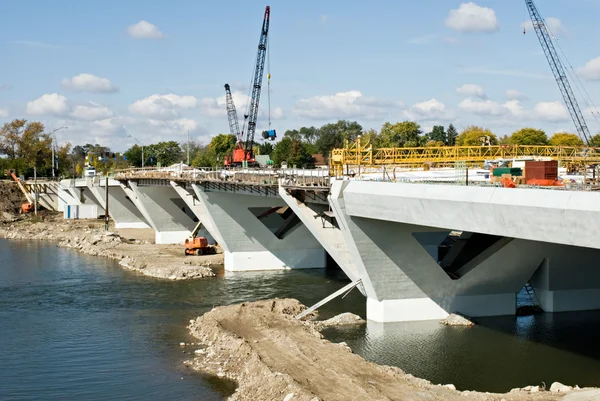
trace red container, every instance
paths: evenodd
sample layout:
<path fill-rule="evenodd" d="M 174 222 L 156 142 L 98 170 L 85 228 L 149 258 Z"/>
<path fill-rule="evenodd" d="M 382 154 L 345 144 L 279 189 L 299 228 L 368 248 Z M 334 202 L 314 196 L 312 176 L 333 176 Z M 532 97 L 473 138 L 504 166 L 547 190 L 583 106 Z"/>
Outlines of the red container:
<path fill-rule="evenodd" d="M 526 180 L 556 180 L 558 177 L 558 161 L 554 160 L 549 161 L 525 161 L 525 174 Z"/>

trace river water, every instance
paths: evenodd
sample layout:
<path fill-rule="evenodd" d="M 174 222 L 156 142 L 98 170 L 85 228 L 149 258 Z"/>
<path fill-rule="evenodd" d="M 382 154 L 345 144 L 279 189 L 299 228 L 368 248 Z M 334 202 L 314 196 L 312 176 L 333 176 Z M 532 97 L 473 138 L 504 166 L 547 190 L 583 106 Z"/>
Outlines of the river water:
<path fill-rule="evenodd" d="M 112 260 L 84 255 L 46 243 L 0 240 L 0 400 L 222 400 L 232 391 L 232 384 L 189 371 L 182 363 L 188 356 L 179 342 L 193 342 L 185 327 L 189 321 L 216 306 L 251 300 L 293 296 L 309 306 L 348 283 L 340 271 L 315 270 L 229 274 L 219 277 L 192 281 L 166 282 L 124 271 Z M 477 319 L 478 326 L 471 328 L 446 327 L 436 322 L 373 324 L 357 328 L 330 329 L 324 334 L 333 341 L 346 341 L 355 352 L 374 362 L 399 366 L 408 372 L 436 383 L 454 383 L 458 388 L 488 391 L 507 391 L 514 387 L 557 381 L 574 385 L 600 386 L 600 347 L 596 339 L 600 328 L 600 311 L 561 314 Z M 355 289 L 346 298 L 335 300 L 321 309 L 321 316 L 328 317 L 346 311 L 365 316 L 365 300 Z"/>

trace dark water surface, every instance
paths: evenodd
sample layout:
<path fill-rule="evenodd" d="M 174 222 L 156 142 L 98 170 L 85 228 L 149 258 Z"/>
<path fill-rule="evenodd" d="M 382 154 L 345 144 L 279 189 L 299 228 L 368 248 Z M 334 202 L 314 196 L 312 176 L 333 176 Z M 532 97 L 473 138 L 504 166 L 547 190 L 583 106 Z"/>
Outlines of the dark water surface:
<path fill-rule="evenodd" d="M 192 342 L 185 327 L 190 320 L 218 305 L 278 297 L 295 297 L 309 306 L 348 283 L 342 273 L 320 270 L 228 274 L 224 277 L 190 281 L 170 282 L 144 277 L 121 269 L 114 261 L 83 255 L 45 243 L 0 240 L 0 400 L 222 400 L 231 390 L 232 385 L 188 371 L 182 363 L 188 356 L 179 346 L 179 342 Z M 436 322 L 381 324 L 370 323 L 360 328 L 330 329 L 325 333 L 332 341 L 346 341 L 355 352 L 374 362 L 399 366 L 408 372 L 438 383 L 454 383 L 458 388 L 491 391 L 507 391 L 514 387 L 558 381 L 573 385 L 600 386 L 600 311 L 523 317 L 480 318 L 475 328 L 446 327 Z M 345 298 L 336 300 L 322 308 L 321 315 L 325 318 L 347 310 L 365 316 L 365 299 L 355 290 Z"/>

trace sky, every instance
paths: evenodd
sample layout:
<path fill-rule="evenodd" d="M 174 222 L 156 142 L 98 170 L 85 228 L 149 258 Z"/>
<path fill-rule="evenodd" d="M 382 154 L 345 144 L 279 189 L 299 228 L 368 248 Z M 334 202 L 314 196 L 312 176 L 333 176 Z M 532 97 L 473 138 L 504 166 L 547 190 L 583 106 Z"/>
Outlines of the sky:
<path fill-rule="evenodd" d="M 532 27 L 524 0 L 478 0 L 474 2 L 449 0 L 400 1 L 396 0 L 365 1 L 351 0 L 305 1 L 272 0 L 267 61 L 256 134 L 269 127 L 268 106 L 270 97 L 271 129 L 276 129 L 280 138 L 287 129 L 321 125 L 343 119 L 357 121 L 366 129 L 379 129 L 384 122 L 417 121 L 426 133 L 432 126 L 454 124 L 459 131 L 472 124 L 485 126 L 501 137 L 523 127 L 542 128 L 549 134 L 560 131 L 576 132 Z M 17 117 L 44 123 L 48 132 L 66 126 L 55 133 L 59 145 L 97 143 L 122 152 L 136 142 L 147 144 L 165 140 L 187 141 L 187 135 L 206 144 L 216 134 L 229 132 L 223 85 L 229 83 L 242 122 L 266 3 L 252 0 L 206 1 L 181 0 L 23 1 L 0 1 L 0 55 L 0 125 Z M 600 105 L 600 32 L 597 28 L 600 0 L 536 0 L 536 4 L 557 42 L 563 62 L 575 80 L 571 82 L 592 133 L 600 132 L 600 124 L 592 117 L 593 105 Z M 271 72 L 270 92 L 265 78 Z"/>

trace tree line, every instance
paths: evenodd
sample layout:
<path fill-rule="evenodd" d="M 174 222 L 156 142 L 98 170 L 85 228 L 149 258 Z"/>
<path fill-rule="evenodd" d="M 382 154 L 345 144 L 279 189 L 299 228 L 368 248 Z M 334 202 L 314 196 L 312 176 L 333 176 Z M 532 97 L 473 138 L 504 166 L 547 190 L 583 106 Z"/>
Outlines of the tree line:
<path fill-rule="evenodd" d="M 356 121 L 340 120 L 319 127 L 311 126 L 287 130 L 277 143 L 266 142 L 255 144 L 254 150 L 256 155 L 269 155 L 275 166 L 280 166 L 284 161 L 289 166 L 304 168 L 314 167 L 314 155 L 322 154 L 326 161 L 333 149 L 345 147 L 346 141 L 352 142 L 359 138 L 363 145 L 370 143 L 374 148 L 403 147 L 476 146 L 487 144 L 575 146 L 584 146 L 583 141 L 574 133 L 557 133 L 549 137 L 543 130 L 532 128 L 523 128 L 511 134 L 499 137 L 490 130 L 479 126 L 468 126 L 459 133 L 451 123 L 448 127 L 438 125 L 433 127 L 430 132 L 424 132 L 420 125 L 414 121 L 385 122 L 379 131 L 372 129 L 366 130 Z M 168 166 L 175 163 L 187 163 L 188 151 L 191 165 L 195 167 L 217 167 L 223 165 L 224 157 L 232 154 L 238 138 L 231 134 L 218 134 L 207 144 L 196 141 L 184 142 L 162 141 L 142 147 L 136 144 L 123 153 L 114 153 L 108 147 L 97 144 L 78 145 L 73 148 L 69 142 L 54 150 L 58 168 L 55 175 L 65 177 L 80 176 L 86 164 L 93 165 L 100 172 L 107 172 L 118 168 L 137 167 L 144 166 Z M 31 177 L 35 165 L 38 176 L 50 176 L 52 165 L 52 139 L 41 122 L 18 119 L 4 124 L 0 131 L 0 176 L 7 170 L 14 169 L 20 175 Z M 600 147 L 600 134 L 593 136 L 590 145 Z"/>

